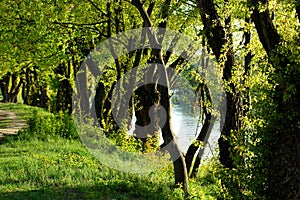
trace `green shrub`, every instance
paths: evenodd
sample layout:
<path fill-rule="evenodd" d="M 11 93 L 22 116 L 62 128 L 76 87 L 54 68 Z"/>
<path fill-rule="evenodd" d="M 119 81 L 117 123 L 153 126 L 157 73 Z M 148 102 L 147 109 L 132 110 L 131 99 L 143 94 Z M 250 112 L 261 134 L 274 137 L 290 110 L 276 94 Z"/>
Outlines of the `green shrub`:
<path fill-rule="evenodd" d="M 45 139 L 49 137 L 56 136 L 58 136 L 69 139 L 77 139 L 78 135 L 76 129 L 73 118 L 67 113 L 65 112 L 61 112 L 53 114 L 53 113 L 44 112 L 40 112 L 36 110 L 33 110 L 33 112 L 32 117 L 29 118 L 28 123 L 28 127 L 21 131 L 20 137 L 36 137 L 41 139 Z"/>
<path fill-rule="evenodd" d="M 137 152 L 142 151 L 142 144 L 141 140 L 135 138 L 131 135 L 129 135 L 125 132 L 121 130 L 119 130 L 119 131 L 111 133 L 109 136 L 109 138 L 115 145 L 120 147 L 124 150 L 128 152 Z"/>

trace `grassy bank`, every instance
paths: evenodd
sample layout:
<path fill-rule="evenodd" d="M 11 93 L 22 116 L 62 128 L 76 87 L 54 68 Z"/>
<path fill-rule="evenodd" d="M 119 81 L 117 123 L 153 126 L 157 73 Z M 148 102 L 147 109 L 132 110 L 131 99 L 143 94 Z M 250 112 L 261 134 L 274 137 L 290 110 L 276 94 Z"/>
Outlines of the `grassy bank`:
<path fill-rule="evenodd" d="M 28 120 L 33 117 L 34 112 L 37 112 L 42 113 L 46 115 L 48 115 L 48 113 L 43 109 L 36 107 L 28 106 L 23 104 L 15 103 L 17 104 L 11 103 L 0 103 L 0 110 L 4 110 L 11 111 L 15 112 L 16 115 L 22 119 Z"/>
<path fill-rule="evenodd" d="M 173 178 L 172 165 L 166 166 L 157 171 L 147 174 L 142 175 L 120 172 L 107 167 L 93 157 L 89 153 L 82 144 L 79 139 L 71 139 L 59 134 L 54 134 L 50 137 L 45 135 L 36 136 L 40 133 L 43 134 L 50 132 L 38 130 L 34 130 L 34 128 L 41 129 L 52 123 L 49 123 L 44 126 L 41 125 L 29 128 L 21 133 L 17 136 L 9 138 L 0 146 L 0 199 L 58 199 L 56 200 L 70 199 L 132 199 L 136 200 L 141 199 L 215 199 L 219 191 L 217 184 L 217 180 L 210 171 L 209 165 L 202 167 L 198 178 L 190 181 L 190 194 L 186 195 L 179 189 L 173 187 Z M 51 119 L 52 114 L 37 108 L 34 108 L 18 104 L 14 105 L 10 104 L 0 104 L 0 109 L 7 109 L 15 111 L 25 119 L 32 120 L 32 113 L 39 113 L 40 117 L 48 117 Z M 34 132 L 30 137 L 29 131 Z M 26 138 L 21 134 L 27 134 Z M 44 123 L 42 120 L 38 123 Z"/>

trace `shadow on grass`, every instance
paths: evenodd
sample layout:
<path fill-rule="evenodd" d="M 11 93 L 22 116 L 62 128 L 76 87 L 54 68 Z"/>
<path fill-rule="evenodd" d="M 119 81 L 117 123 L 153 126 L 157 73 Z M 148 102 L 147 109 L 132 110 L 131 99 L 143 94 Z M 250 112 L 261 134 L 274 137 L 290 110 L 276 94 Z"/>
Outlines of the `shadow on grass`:
<path fill-rule="evenodd" d="M 72 187 L 63 187 L 59 186 L 55 187 L 47 187 L 40 189 L 28 191 L 20 191 L 12 192 L 0 193 L 0 199 L 13 200 L 76 200 L 122 200 L 131 199 L 129 200 L 157 199 L 161 200 L 169 198 L 164 195 L 163 188 L 156 185 L 155 189 L 148 186 L 149 185 L 142 186 L 144 185 L 127 184 L 121 181 L 117 183 L 110 183 L 101 185 L 82 187 L 84 186 Z"/>

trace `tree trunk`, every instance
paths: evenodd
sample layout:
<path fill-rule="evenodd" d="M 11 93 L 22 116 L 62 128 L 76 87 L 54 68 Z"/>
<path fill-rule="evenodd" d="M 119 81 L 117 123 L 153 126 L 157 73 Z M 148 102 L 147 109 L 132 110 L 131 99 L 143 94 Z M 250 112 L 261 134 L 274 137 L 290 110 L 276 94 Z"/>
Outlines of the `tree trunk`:
<path fill-rule="evenodd" d="M 94 123 L 99 123 L 100 127 L 104 128 L 108 128 L 108 127 L 104 127 L 108 124 L 112 125 L 109 128 L 111 130 L 116 130 L 119 128 L 118 127 L 115 121 L 113 118 L 111 111 L 112 111 L 111 107 L 112 107 L 111 103 L 111 99 L 114 88 L 116 84 L 117 83 L 113 83 L 111 87 L 112 88 L 106 89 L 103 83 L 101 82 L 99 82 L 96 89 L 95 100 L 94 98 L 95 103 L 93 105 L 95 106 L 90 109 L 95 109 L 96 116 L 97 120 L 98 121 Z"/>
<path fill-rule="evenodd" d="M 244 106 L 243 112 L 243 116 L 246 116 L 246 113 L 249 111 L 250 107 L 250 91 L 249 87 L 246 83 L 247 77 L 251 76 L 250 75 L 251 62 L 253 57 L 251 50 L 248 50 L 248 45 L 250 45 L 251 39 L 251 32 L 246 30 L 245 32 L 244 30 L 244 37 L 245 41 L 243 47 L 248 51 L 244 59 L 244 70 L 245 68 L 243 84 L 245 85 L 245 91 L 243 94 L 243 108 Z M 247 17 L 246 16 L 245 21 L 248 24 L 252 23 L 251 22 L 251 18 Z"/>
<path fill-rule="evenodd" d="M 1 92 L 3 96 L 3 102 L 8 102 L 9 100 L 8 88 L 9 86 L 9 76 L 10 78 L 9 74 L 8 74 L 4 76 L 0 81 Z"/>
<path fill-rule="evenodd" d="M 23 82 L 21 78 L 19 78 L 14 74 L 8 73 L 0 80 L 0 84 L 1 92 L 3 96 L 3 102 L 7 102 L 16 103 L 17 101 L 17 96 L 19 93 Z M 9 85 L 10 83 L 11 81 L 11 85 Z"/>
<path fill-rule="evenodd" d="M 57 92 L 56 102 L 56 106 L 55 110 L 56 112 L 61 111 L 68 111 L 70 114 L 72 111 L 72 91 L 73 93 L 72 87 L 69 81 L 70 81 L 71 73 L 71 61 L 70 59 L 67 63 L 67 64 L 64 62 L 57 67 L 55 71 L 55 73 L 60 75 L 60 76 L 65 78 L 59 82 L 59 86 Z M 41 105 L 45 103 L 41 101 L 40 103 Z M 41 93 L 41 98 L 43 95 L 43 93 Z"/>
<path fill-rule="evenodd" d="M 284 100 L 283 98 L 288 89 L 285 84 L 278 85 L 275 90 L 274 102 L 277 106 L 276 113 L 276 119 L 272 122 L 268 128 L 270 132 L 270 152 L 272 152 L 268 160 L 270 164 L 268 180 L 269 185 L 268 192 L 268 198 L 274 200 L 295 200 L 300 199 L 300 130 L 299 126 L 300 112 L 300 105 L 299 101 L 300 97 L 300 85 L 298 81 L 297 87 L 297 92 L 291 96 L 288 100 Z M 296 78 L 296 80 L 300 80 L 300 75 L 298 74 Z"/>
<path fill-rule="evenodd" d="M 149 135 L 153 135 L 155 132 L 155 127 L 151 127 L 147 125 L 149 125 L 151 121 L 151 119 L 149 115 L 150 109 L 150 107 L 154 105 L 154 101 L 155 91 L 155 85 L 153 84 L 146 84 L 148 85 L 144 85 L 136 90 L 135 92 L 136 96 L 135 102 L 137 102 L 136 108 L 135 110 L 136 120 L 137 118 L 136 125 L 137 125 L 135 131 L 136 137 L 142 140 L 142 141 L 144 145 L 148 136 Z M 148 126 L 148 130 L 146 130 L 142 127 L 146 127 L 146 126 Z M 141 127 L 143 128 L 141 130 L 137 127 Z"/>
<path fill-rule="evenodd" d="M 94 108 L 91 109 L 95 109 L 96 114 L 99 125 L 103 128 L 104 127 L 102 123 L 102 119 L 104 118 L 103 113 L 103 106 L 105 98 L 105 87 L 103 83 L 99 81 L 97 85 L 95 97 L 94 102 Z"/>
<path fill-rule="evenodd" d="M 140 129 L 137 127 L 145 127 L 149 125 L 151 121 L 149 114 L 150 110 L 150 107 L 154 105 L 155 101 L 153 97 L 155 96 L 155 84 L 148 84 L 138 88 L 135 92 L 135 102 L 137 102 L 137 104 L 132 106 L 135 106 L 136 125 L 137 125 L 135 129 L 136 138 L 140 139 L 143 143 L 143 147 L 145 144 L 149 135 L 154 135 L 155 131 L 159 131 L 154 127 L 149 126 L 148 130 L 144 131 L 146 129 Z M 142 53 L 142 49 L 138 50 L 137 49 L 134 65 L 133 67 L 138 67 L 139 64 L 141 59 Z M 147 12 L 148 16 L 151 16 L 155 3 L 150 3 L 149 8 L 148 6 Z M 146 37 L 145 33 L 142 33 L 141 42 L 141 44 L 145 44 Z M 136 77 L 131 77 L 131 80 L 135 80 Z M 145 21 L 144 23 L 144 27 L 146 25 Z M 151 63 L 151 61 L 148 62 Z"/>
<path fill-rule="evenodd" d="M 22 87 L 22 96 L 24 104 L 28 104 L 27 105 L 29 104 L 28 100 L 30 91 L 31 83 L 31 76 L 30 71 L 27 67 L 25 70 L 25 80 Z"/>

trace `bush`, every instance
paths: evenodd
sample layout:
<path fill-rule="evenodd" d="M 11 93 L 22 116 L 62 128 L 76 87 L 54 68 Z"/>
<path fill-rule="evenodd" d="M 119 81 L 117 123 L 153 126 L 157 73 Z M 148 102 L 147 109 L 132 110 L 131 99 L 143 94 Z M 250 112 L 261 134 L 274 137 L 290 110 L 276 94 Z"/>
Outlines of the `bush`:
<path fill-rule="evenodd" d="M 76 129 L 73 118 L 67 113 L 65 112 L 60 112 L 55 114 L 46 112 L 40 112 L 34 109 L 32 117 L 29 118 L 28 123 L 28 127 L 21 131 L 20 137 L 36 137 L 40 139 L 45 139 L 49 137 L 56 136 L 58 136 L 69 139 L 77 139 L 78 135 Z"/>

